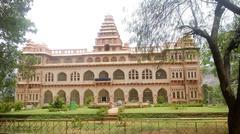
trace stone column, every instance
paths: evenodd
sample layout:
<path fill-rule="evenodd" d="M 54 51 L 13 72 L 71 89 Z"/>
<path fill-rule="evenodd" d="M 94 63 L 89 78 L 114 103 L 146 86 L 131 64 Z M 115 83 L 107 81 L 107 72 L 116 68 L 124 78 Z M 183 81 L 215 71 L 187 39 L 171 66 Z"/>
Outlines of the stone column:
<path fill-rule="evenodd" d="M 79 98 L 80 96 L 79 101 L 80 99 L 80 105 L 84 105 L 84 94 L 82 93 L 80 93 Z"/>
<path fill-rule="evenodd" d="M 66 95 L 66 104 L 70 104 L 70 96 L 67 92 Z"/>
<path fill-rule="evenodd" d="M 96 95 L 94 95 L 94 104 L 98 104 L 98 96 Z"/>
<path fill-rule="evenodd" d="M 157 94 L 153 94 L 153 104 L 156 104 L 157 102 Z"/>
<path fill-rule="evenodd" d="M 125 104 L 128 103 L 129 98 L 128 94 L 124 96 L 124 100 Z"/>

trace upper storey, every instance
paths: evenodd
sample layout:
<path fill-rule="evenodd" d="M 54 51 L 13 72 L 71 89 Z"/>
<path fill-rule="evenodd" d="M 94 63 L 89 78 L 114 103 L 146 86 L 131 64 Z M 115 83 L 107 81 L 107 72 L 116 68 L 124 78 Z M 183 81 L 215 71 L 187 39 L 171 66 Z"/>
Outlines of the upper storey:
<path fill-rule="evenodd" d="M 127 50 L 122 47 L 122 42 L 116 26 L 114 22 L 113 16 L 109 15 L 106 15 L 104 19 L 104 21 L 101 26 L 100 31 L 99 30 L 98 35 L 95 41 L 94 51 L 112 51 Z"/>

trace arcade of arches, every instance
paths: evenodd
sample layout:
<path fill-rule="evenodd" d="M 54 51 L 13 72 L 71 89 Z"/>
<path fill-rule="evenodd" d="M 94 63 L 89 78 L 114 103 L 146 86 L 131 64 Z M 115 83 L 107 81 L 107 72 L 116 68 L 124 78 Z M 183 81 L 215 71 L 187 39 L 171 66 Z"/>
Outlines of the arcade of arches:
<path fill-rule="evenodd" d="M 80 105 L 87 104 L 91 104 L 96 103 L 94 104 L 103 103 L 115 103 L 119 101 L 126 103 L 136 103 L 140 102 L 147 103 L 157 103 L 157 99 L 160 95 L 161 96 L 163 97 L 165 102 L 169 102 L 168 97 L 167 91 L 163 88 L 160 89 L 154 92 L 151 89 L 147 88 L 142 91 L 133 88 L 129 90 L 124 92 L 124 90 L 119 88 L 113 91 L 114 92 L 104 89 L 102 89 L 97 92 L 94 92 L 94 90 L 88 89 L 83 92 L 81 92 L 82 94 L 77 90 L 75 89 L 71 91 L 68 93 L 63 90 L 59 90 L 55 95 L 49 90 L 45 91 L 44 94 L 44 104 L 49 103 L 53 101 L 54 96 L 60 96 L 64 101 L 66 103 L 74 102 Z"/>

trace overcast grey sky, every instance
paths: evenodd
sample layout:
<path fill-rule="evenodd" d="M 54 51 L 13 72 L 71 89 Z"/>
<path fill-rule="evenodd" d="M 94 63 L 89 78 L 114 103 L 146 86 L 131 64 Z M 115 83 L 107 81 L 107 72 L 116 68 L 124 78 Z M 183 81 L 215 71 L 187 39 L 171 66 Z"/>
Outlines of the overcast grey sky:
<path fill-rule="evenodd" d="M 34 4 L 31 11 L 28 13 L 28 17 L 34 22 L 38 30 L 37 34 L 28 34 L 27 37 L 31 39 L 35 42 L 42 43 L 46 43 L 50 49 L 56 49 L 79 48 L 86 48 L 91 49 L 95 43 L 95 39 L 105 15 L 109 14 L 113 15 L 114 19 L 123 42 L 128 42 L 129 38 L 129 33 L 125 31 L 127 25 L 123 23 L 123 20 L 126 15 L 130 16 L 132 12 L 137 8 L 139 0 L 34 0 Z"/>

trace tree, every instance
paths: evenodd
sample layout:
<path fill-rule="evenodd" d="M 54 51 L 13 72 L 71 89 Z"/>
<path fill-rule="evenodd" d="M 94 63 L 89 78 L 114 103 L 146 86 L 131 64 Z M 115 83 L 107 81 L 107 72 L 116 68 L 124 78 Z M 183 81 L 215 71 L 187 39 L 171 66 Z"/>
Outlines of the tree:
<path fill-rule="evenodd" d="M 240 9 L 237 5 L 238 1 L 220 0 L 158 0 L 144 0 L 140 3 L 140 7 L 137 11 L 130 26 L 130 31 L 136 34 L 133 39 L 137 42 L 138 46 L 142 46 L 149 43 L 150 47 L 157 45 L 161 42 L 166 42 L 164 41 L 174 39 L 181 33 L 190 34 L 195 35 L 206 41 L 210 49 L 216 69 L 217 74 L 220 82 L 220 88 L 229 110 L 228 117 L 228 122 L 229 134 L 240 134 L 240 88 L 239 67 L 237 74 L 237 86 L 232 88 L 232 77 L 231 79 L 232 66 L 230 62 L 233 57 L 233 51 L 239 51 L 240 35 L 240 23 L 238 23 L 236 27 L 231 29 L 227 29 L 227 31 L 231 31 L 233 35 L 226 44 L 222 53 L 220 51 L 220 47 L 223 47 L 223 44 L 219 43 L 219 33 L 226 31 L 225 26 L 226 19 L 231 20 L 232 17 L 228 14 L 235 13 L 235 15 L 240 15 L 239 10 Z M 238 66 L 240 61 L 239 57 L 237 57 Z M 177 29 L 181 30 L 178 32 L 172 32 Z M 226 10 L 226 8 L 230 10 Z"/>
<path fill-rule="evenodd" d="M 34 71 L 36 71 L 36 67 L 33 65 L 36 65 L 38 62 L 38 60 L 36 56 L 32 55 L 21 55 L 18 66 L 18 73 L 21 75 L 22 79 L 26 80 L 26 86 L 27 86 L 25 90 L 26 90 L 25 93 L 24 100 L 27 100 L 29 91 L 29 81 L 34 77 L 35 77 L 36 72 Z"/>
<path fill-rule="evenodd" d="M 18 50 L 17 49 L 17 45 L 24 42 L 26 40 L 24 36 L 25 36 L 26 32 L 35 32 L 36 30 L 33 23 L 28 19 L 26 19 L 26 15 L 29 10 L 31 9 L 32 1 L 33 0 L 1 0 L 0 3 L 0 64 L 0 95 L 3 99 L 5 93 L 11 93 L 8 95 L 12 96 L 12 91 L 14 91 L 16 81 L 15 78 L 15 70 L 17 67 L 17 62 L 19 58 L 20 54 Z"/>

